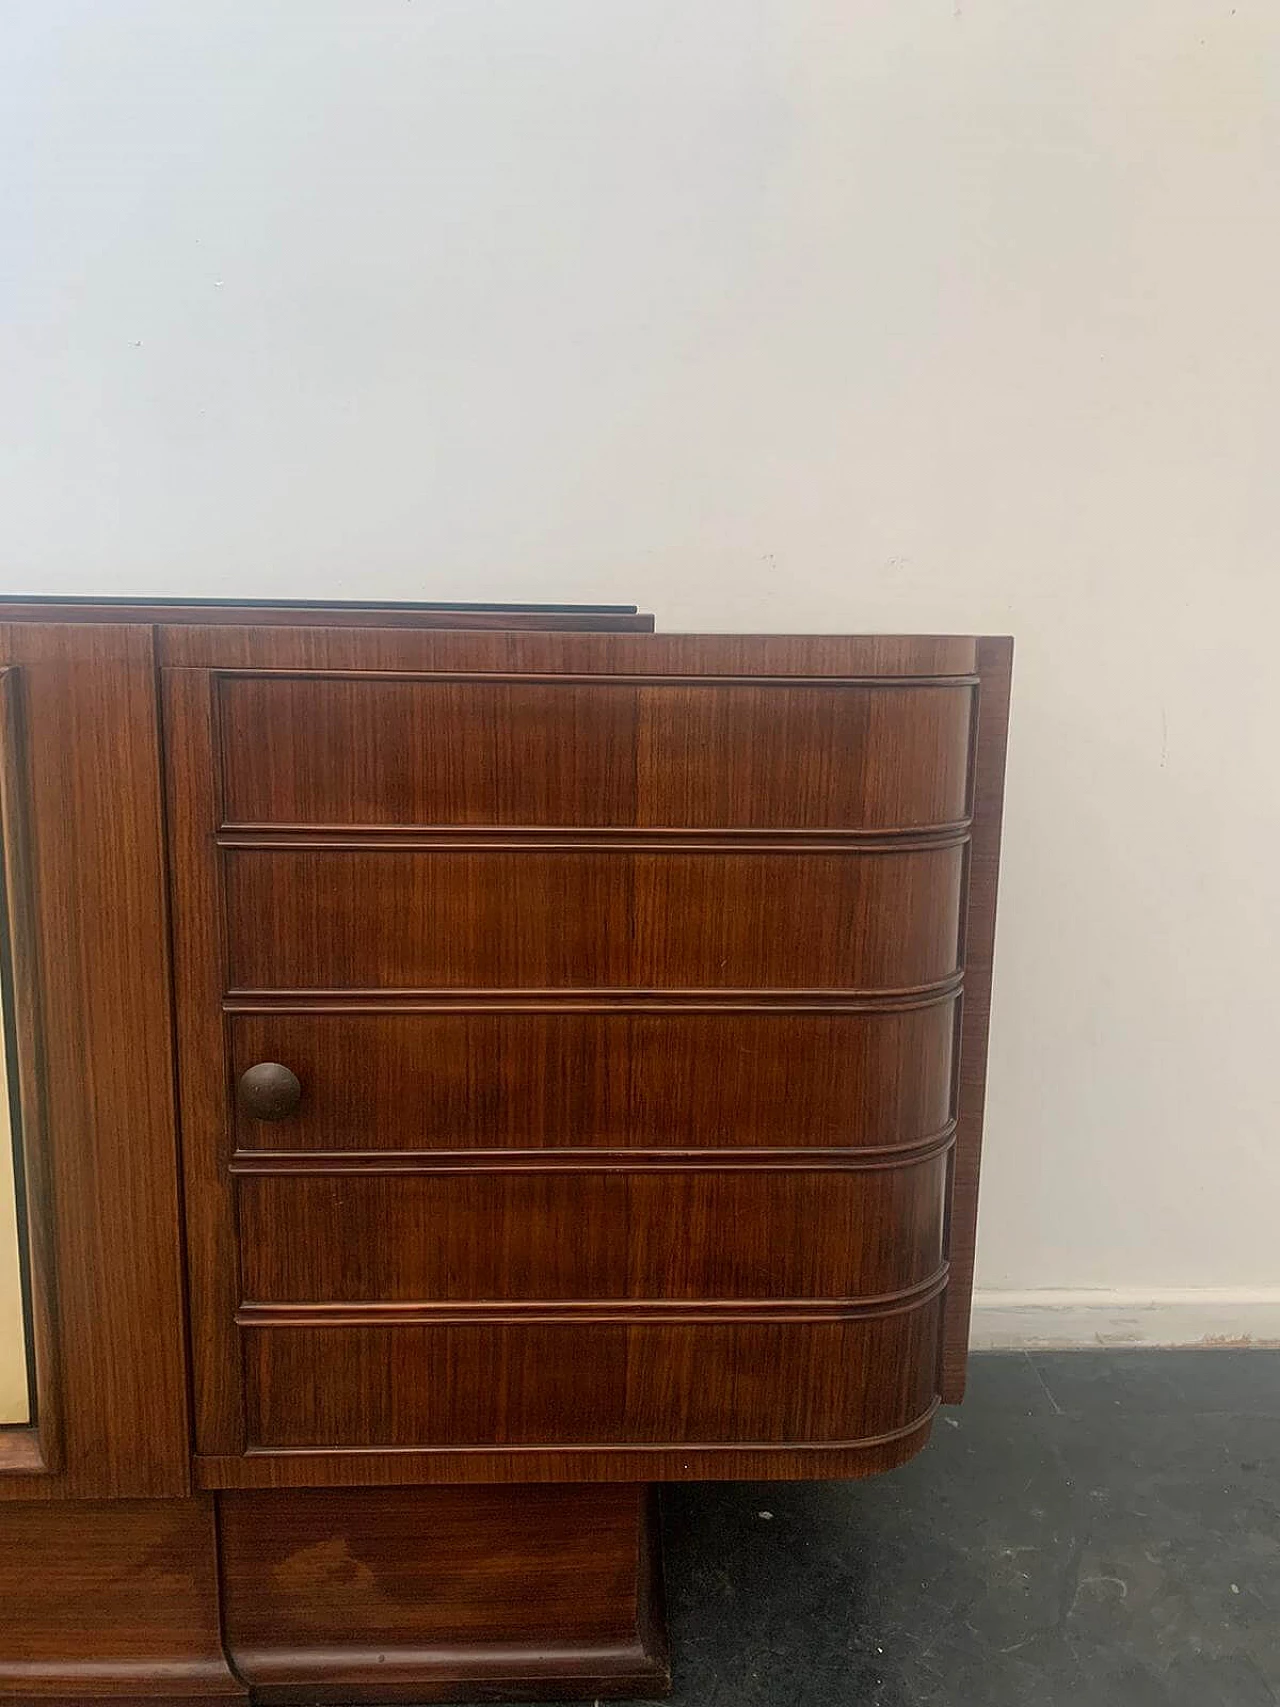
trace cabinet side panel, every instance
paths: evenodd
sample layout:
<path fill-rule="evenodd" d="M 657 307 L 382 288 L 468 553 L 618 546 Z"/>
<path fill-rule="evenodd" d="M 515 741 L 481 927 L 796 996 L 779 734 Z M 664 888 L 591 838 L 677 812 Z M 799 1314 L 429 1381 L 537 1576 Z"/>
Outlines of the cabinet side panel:
<path fill-rule="evenodd" d="M 939 1387 L 943 1402 L 959 1403 L 964 1392 L 975 1253 L 979 1171 L 984 1113 L 997 892 L 1013 642 L 1002 636 L 979 641 L 980 689 L 972 770 L 973 814 L 964 933 L 965 972 L 957 1079 L 957 1131 L 949 1228 L 950 1278 L 945 1302 Z"/>

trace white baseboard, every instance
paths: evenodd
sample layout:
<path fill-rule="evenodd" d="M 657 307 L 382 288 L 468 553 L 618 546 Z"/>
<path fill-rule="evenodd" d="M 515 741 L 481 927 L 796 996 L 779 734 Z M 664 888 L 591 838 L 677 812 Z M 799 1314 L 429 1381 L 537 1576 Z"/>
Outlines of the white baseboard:
<path fill-rule="evenodd" d="M 970 1344 L 973 1350 L 1016 1350 L 1041 1348 L 1222 1347 L 1280 1348 L 1280 1288 L 1144 1289 L 1080 1289 L 1018 1291 L 981 1289 L 974 1294 Z"/>

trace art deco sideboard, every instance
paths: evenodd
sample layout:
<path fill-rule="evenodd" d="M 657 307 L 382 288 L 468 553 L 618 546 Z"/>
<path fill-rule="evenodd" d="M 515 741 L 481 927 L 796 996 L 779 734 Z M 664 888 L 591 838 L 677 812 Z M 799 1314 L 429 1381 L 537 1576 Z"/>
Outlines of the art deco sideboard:
<path fill-rule="evenodd" d="M 925 1443 L 936 1407 L 964 1388 L 1011 643 L 962 637 L 661 635 L 630 608 L 153 605 L 11 600 L 0 605 L 0 812 L 3 818 L 4 1042 L 15 1165 L 0 1178 L 0 1701 L 356 1702 L 660 1694 L 667 1679 L 653 1506 L 657 1484 L 676 1479 L 859 1477 L 900 1465 Z"/>

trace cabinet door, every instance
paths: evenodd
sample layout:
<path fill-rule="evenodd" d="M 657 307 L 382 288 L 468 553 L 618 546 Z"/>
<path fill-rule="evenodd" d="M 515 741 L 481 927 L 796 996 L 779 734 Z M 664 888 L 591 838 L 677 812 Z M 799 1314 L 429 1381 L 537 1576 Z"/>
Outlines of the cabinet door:
<path fill-rule="evenodd" d="M 856 1474 L 904 1458 L 923 1439 L 936 1401 L 955 1219 L 952 1205 L 979 681 L 973 644 L 903 643 L 666 637 L 289 636 L 272 635 L 266 661 L 229 665 L 246 637 L 217 637 L 213 662 L 166 667 L 164 685 L 198 1451 L 206 1484 L 744 1474 Z"/>

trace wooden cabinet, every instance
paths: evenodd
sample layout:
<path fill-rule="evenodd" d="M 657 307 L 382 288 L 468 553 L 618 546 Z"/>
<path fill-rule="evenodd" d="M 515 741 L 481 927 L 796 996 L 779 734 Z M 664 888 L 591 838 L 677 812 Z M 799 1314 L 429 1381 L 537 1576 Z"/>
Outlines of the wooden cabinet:
<path fill-rule="evenodd" d="M 64 1461 L 0 1463 L 0 1497 L 87 1498 L 103 1537 L 159 1494 L 183 1510 L 183 1546 L 221 1550 L 222 1597 L 192 1647 L 231 1656 L 214 1689 L 267 1701 L 654 1692 L 664 1676 L 647 1484 L 692 1477 L 862 1476 L 901 1462 L 924 1444 L 937 1403 L 961 1397 L 972 1265 L 1010 648 L 1002 639 L 662 635 L 632 611 L 12 608 L 1 655 L 31 696 L 6 755 L 26 799 L 28 905 L 47 957 L 31 1017 L 60 1085 L 31 1070 L 32 1180 L 63 1173 L 71 1195 L 31 1199 L 43 1378 Z M 46 1688 L 0 1633 L 0 1695 L 97 1692 L 81 1656 Z M 139 1699 L 168 1687 L 138 1672 Z"/>

